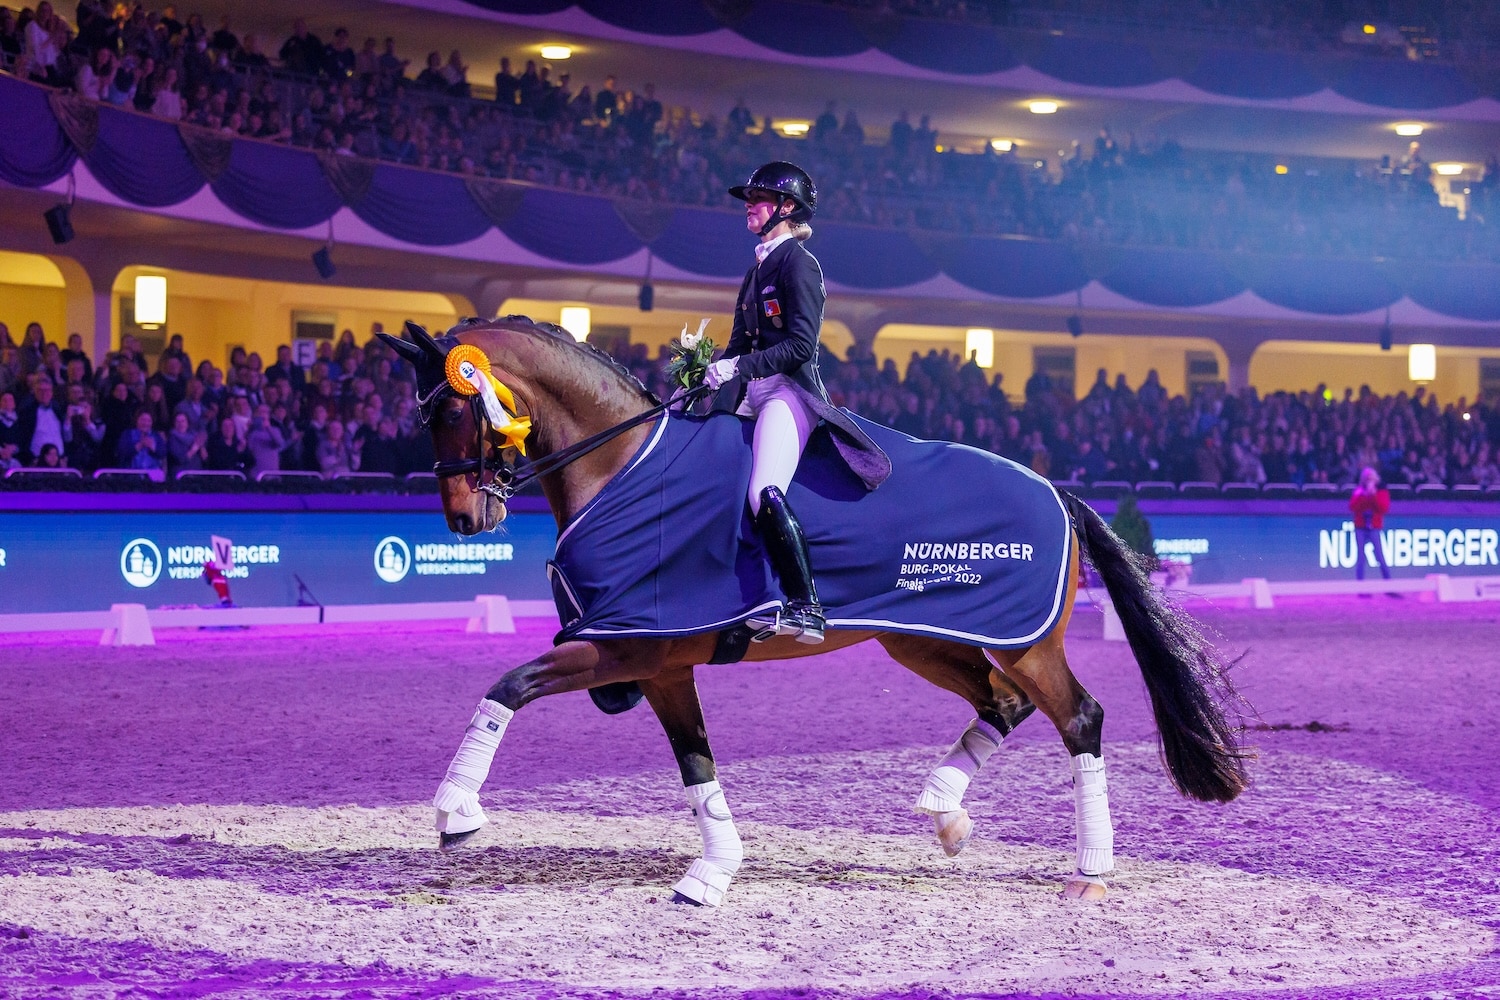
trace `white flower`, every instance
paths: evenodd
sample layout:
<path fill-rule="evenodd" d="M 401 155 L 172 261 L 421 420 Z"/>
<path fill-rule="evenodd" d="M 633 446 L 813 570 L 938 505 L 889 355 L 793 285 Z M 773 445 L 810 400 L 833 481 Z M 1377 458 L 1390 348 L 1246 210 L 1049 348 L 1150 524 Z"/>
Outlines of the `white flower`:
<path fill-rule="evenodd" d="M 706 328 L 709 322 L 709 318 L 702 318 L 698 330 L 694 333 L 689 333 L 685 324 L 679 339 L 684 349 L 694 351 L 704 338 Z"/>

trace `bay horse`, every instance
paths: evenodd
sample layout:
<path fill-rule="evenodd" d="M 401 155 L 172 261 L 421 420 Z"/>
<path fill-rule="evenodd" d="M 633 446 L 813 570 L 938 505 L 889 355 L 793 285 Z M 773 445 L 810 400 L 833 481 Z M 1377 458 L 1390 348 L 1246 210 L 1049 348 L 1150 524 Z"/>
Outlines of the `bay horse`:
<path fill-rule="evenodd" d="M 1166 770 L 1181 794 L 1205 801 L 1230 801 L 1246 787 L 1245 752 L 1223 706 L 1236 695 L 1215 650 L 1196 624 L 1153 590 L 1144 559 L 1125 546 L 1092 507 L 1059 490 L 1071 533 L 1063 607 L 1053 628 L 1025 648 L 986 648 L 948 639 L 875 630 L 830 629 L 823 644 L 813 647 L 779 635 L 751 644 L 744 659 L 754 662 L 812 655 L 875 640 L 899 664 L 970 703 L 977 716 L 930 774 L 914 808 L 931 816 L 939 844 L 951 857 L 964 849 L 974 826 L 961 802 L 970 780 L 1007 734 L 1038 708 L 1056 728 L 1071 759 L 1075 795 L 1076 865 L 1062 892 L 1067 899 L 1103 899 L 1113 864 L 1113 838 L 1102 759 L 1103 709 L 1071 673 L 1063 647 L 1083 558 L 1093 566 L 1109 592 L 1149 692 Z M 556 327 L 516 316 L 491 321 L 465 320 L 438 339 L 408 322 L 406 340 L 382 334 L 383 341 L 416 369 L 419 414 L 432 433 L 443 508 L 449 529 L 466 536 L 499 528 L 517 480 L 516 451 L 522 448 L 543 493 L 561 532 L 641 450 L 662 404 L 619 364 Z M 674 890 L 690 902 L 717 907 L 744 857 L 718 778 L 695 685 L 695 669 L 713 659 L 719 636 L 711 633 L 674 637 L 569 639 L 507 672 L 485 693 L 435 798 L 440 848 L 464 844 L 486 821 L 477 797 L 511 714 L 540 697 L 588 689 L 602 708 L 621 693 L 643 695 L 668 736 L 705 848 Z M 724 490 L 743 492 L 743 483 L 724 482 Z"/>

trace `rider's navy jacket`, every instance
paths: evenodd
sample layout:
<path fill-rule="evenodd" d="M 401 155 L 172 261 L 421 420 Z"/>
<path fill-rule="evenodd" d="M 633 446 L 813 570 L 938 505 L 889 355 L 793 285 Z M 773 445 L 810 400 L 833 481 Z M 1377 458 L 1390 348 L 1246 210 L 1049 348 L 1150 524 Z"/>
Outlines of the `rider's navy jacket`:
<path fill-rule="evenodd" d="M 729 410 L 738 404 L 747 380 L 764 378 L 781 372 L 819 398 L 826 401 L 828 397 L 817 368 L 819 335 L 823 319 L 826 294 L 821 268 L 815 257 L 806 250 L 801 240 L 787 238 L 761 262 L 750 268 L 740 290 L 732 333 L 723 357 L 739 357 L 738 382 Z"/>

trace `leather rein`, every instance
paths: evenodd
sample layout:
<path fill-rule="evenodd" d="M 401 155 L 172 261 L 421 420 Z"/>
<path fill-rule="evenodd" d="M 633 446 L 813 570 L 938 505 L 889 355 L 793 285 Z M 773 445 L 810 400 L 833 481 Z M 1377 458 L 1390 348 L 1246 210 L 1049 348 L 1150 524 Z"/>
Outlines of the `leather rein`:
<path fill-rule="evenodd" d="M 492 448 L 486 455 L 486 445 L 493 429 L 479 395 L 468 397 L 477 428 L 476 458 L 434 462 L 433 473 L 440 479 L 476 473 L 479 480 L 477 491 L 489 494 L 504 502 L 537 480 L 561 469 L 628 431 L 651 420 L 676 404 L 690 405 L 711 390 L 707 385 L 701 385 L 658 404 L 639 414 L 528 464 L 522 472 L 504 457 L 505 448 Z M 417 397 L 419 418 L 424 426 L 430 425 L 438 402 L 450 395 L 459 395 L 444 381 L 427 398 Z M 493 470 L 496 475 L 487 483 L 484 479 L 485 470 Z"/>

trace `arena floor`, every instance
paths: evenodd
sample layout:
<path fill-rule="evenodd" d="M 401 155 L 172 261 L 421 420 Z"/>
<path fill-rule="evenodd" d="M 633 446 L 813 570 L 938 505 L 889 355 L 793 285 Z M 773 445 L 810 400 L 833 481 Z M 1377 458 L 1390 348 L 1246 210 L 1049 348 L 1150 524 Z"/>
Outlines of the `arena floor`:
<path fill-rule="evenodd" d="M 666 741 L 646 709 L 608 719 L 581 694 L 536 703 L 511 725 L 484 796 L 494 823 L 476 849 L 449 858 L 434 850 L 427 803 L 478 697 L 506 667 L 545 647 L 550 632 L 533 622 L 515 636 L 466 636 L 453 627 L 161 633 L 155 649 L 98 649 L 87 636 L 3 637 L 0 661 L 0 997 L 394 997 L 931 996 L 1500 997 L 1500 735 L 1500 606 L 1352 599 L 1204 613 L 1242 659 L 1236 676 L 1257 710 L 1255 788 L 1229 807 L 1188 803 L 1173 792 L 1158 763 L 1143 688 L 1125 645 L 1102 642 L 1099 615 L 1081 610 L 1069 640 L 1075 670 L 1103 704 L 1120 869 L 1103 904 L 1064 903 L 1057 894 L 1071 865 L 1072 816 L 1066 756 L 1048 722 L 1035 716 L 1010 739 L 969 792 L 977 839 L 956 862 L 936 849 L 927 819 L 908 810 L 929 765 L 967 722 L 967 707 L 897 668 L 873 645 L 794 664 L 705 668 L 699 678 L 726 791 L 746 841 L 748 859 L 721 911 L 672 904 L 669 888 L 698 850 Z"/>

